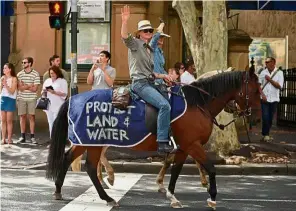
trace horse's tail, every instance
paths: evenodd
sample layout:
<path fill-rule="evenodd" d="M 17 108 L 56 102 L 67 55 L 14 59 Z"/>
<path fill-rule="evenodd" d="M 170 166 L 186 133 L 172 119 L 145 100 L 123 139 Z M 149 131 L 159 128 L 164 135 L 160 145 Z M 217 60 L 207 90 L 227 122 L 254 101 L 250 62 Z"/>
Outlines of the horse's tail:
<path fill-rule="evenodd" d="M 48 157 L 47 161 L 46 178 L 54 180 L 56 180 L 59 172 L 59 169 L 62 169 L 64 163 L 64 159 L 65 147 L 67 141 L 68 135 L 68 113 L 69 101 L 67 100 L 61 107 L 55 120 L 52 129 L 51 136 L 51 140 Z"/>

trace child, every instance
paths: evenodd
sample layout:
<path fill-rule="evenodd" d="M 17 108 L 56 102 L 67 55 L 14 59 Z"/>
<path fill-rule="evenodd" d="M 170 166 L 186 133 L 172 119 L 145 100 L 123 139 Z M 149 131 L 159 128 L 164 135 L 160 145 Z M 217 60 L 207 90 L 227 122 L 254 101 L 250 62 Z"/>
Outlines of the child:
<path fill-rule="evenodd" d="M 180 80 L 180 74 L 178 70 L 179 69 L 174 68 L 170 68 L 168 71 L 169 76 L 174 80 L 172 81 L 176 81 L 179 82 Z"/>

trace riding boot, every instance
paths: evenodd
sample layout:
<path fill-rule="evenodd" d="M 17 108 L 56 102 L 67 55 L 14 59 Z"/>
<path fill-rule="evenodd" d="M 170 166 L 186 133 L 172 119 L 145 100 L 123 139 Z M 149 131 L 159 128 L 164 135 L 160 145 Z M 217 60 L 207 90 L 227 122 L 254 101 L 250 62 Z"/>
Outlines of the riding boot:
<path fill-rule="evenodd" d="M 174 149 L 175 148 L 171 145 L 169 145 L 169 142 L 158 142 L 158 150 L 157 148 L 158 153 L 162 154 L 163 153 L 172 153 L 172 152 Z"/>

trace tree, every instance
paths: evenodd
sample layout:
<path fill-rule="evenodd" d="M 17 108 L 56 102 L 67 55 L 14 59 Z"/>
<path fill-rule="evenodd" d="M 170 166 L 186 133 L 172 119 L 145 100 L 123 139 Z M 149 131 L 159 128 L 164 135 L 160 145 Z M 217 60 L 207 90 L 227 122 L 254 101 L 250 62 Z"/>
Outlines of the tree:
<path fill-rule="evenodd" d="M 173 8 L 177 11 L 181 21 L 186 38 L 189 47 L 194 60 L 195 65 L 197 73 L 198 74 L 202 74 L 204 69 L 203 67 L 204 63 L 203 56 L 203 45 L 202 32 L 203 34 L 202 26 L 200 22 L 199 17 L 201 13 L 201 10 L 196 9 L 194 1 L 190 1 L 174 0 L 172 4 Z"/>
<path fill-rule="evenodd" d="M 185 36 L 197 69 L 197 74 L 198 76 L 206 72 L 214 70 L 223 70 L 227 69 L 228 34 L 226 8 L 226 4 L 224 0 L 220 1 L 211 1 L 203 0 L 202 8 L 196 10 L 195 3 L 192 1 L 174 0 L 172 5 L 179 15 L 184 31 Z M 222 130 L 215 126 L 214 127 L 210 140 L 206 146 L 209 151 L 213 151 L 220 155 L 225 155 L 239 147 L 239 143 L 234 123 Z M 222 111 L 216 118 L 219 123 L 226 124 L 233 118 L 233 115 Z M 202 26 L 198 18 L 202 10 Z"/>

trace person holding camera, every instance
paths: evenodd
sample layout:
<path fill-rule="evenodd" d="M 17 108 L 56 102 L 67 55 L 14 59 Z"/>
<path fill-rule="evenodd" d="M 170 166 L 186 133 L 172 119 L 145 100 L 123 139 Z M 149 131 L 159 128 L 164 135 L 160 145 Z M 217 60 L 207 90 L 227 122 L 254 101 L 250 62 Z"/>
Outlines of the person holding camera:
<path fill-rule="evenodd" d="M 109 65 L 109 62 L 111 58 L 111 54 L 107 51 L 101 51 L 99 55 L 99 59 L 97 61 L 92 67 L 87 78 L 87 84 L 92 85 L 92 90 L 99 89 L 108 89 L 112 87 L 116 76 L 116 69 Z M 105 156 L 105 153 L 108 147 L 103 147 L 103 148 L 100 161 L 98 165 L 97 172 L 98 177 L 101 183 L 103 182 L 101 169 L 101 165 L 102 163 L 108 175 L 108 179 L 110 179 L 114 181 L 114 171 L 112 167 L 109 163 Z M 81 171 L 81 161 L 82 155 L 81 155 L 73 161 L 71 165 L 73 171 Z"/>
<path fill-rule="evenodd" d="M 50 102 L 47 110 L 44 110 L 47 116 L 49 126 L 50 138 L 53 124 L 55 119 L 56 119 L 57 115 L 62 104 L 64 103 L 68 93 L 68 86 L 67 82 L 64 78 L 64 77 L 60 68 L 56 66 L 53 66 L 49 68 L 48 73 L 50 77 L 44 81 L 42 91 L 41 93 L 43 97 L 47 97 L 48 98 Z"/>
<path fill-rule="evenodd" d="M 115 68 L 111 67 L 109 64 L 109 62 L 111 58 L 111 54 L 107 51 L 106 52 L 105 50 L 100 52 L 98 61 L 94 64 L 93 65 L 91 69 L 87 78 L 87 84 L 92 85 L 92 90 L 97 89 L 108 89 L 112 87 L 116 76 L 116 72 Z"/>

